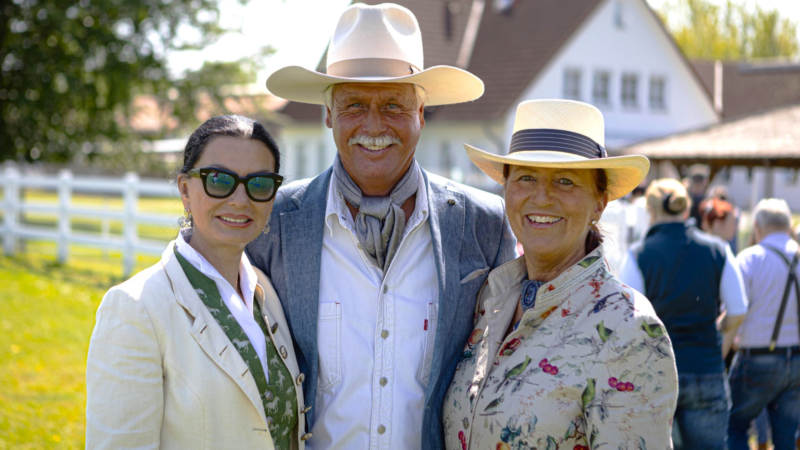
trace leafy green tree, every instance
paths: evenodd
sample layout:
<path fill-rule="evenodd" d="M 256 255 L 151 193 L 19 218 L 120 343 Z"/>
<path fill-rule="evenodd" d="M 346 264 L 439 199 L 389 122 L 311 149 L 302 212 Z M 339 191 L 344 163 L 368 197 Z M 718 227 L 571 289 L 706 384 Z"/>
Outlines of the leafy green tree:
<path fill-rule="evenodd" d="M 704 0 L 676 0 L 665 5 L 660 14 L 681 49 L 689 58 L 733 60 L 774 57 L 792 57 L 798 54 L 797 25 L 787 18 L 782 18 L 777 10 L 764 10 L 758 5 L 754 11 L 749 11 L 744 7 L 728 1 L 724 6 L 719 6 Z"/>
<path fill-rule="evenodd" d="M 137 95 L 152 95 L 171 108 L 171 113 L 185 124 L 193 125 L 199 91 L 204 90 L 224 113 L 218 89 L 225 84 L 250 82 L 254 80 L 255 66 L 233 63 L 210 63 L 178 80 L 171 79 L 166 64 L 166 56 L 170 50 L 200 49 L 215 41 L 225 30 L 218 25 L 219 8 L 216 0 L 0 0 L 0 157 L 0 161 L 7 159 L 34 161 L 67 162 L 76 158 L 90 161 L 114 151 L 137 151 L 136 137 L 128 124 L 133 113 L 132 100 Z M 181 39 L 186 29 L 193 29 L 197 39 L 189 43 Z"/>

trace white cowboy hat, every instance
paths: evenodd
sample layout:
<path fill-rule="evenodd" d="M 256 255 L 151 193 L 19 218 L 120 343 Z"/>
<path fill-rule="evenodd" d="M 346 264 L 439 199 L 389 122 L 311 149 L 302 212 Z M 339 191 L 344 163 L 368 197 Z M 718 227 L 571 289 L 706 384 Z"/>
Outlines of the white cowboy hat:
<path fill-rule="evenodd" d="M 267 89 L 275 95 L 296 102 L 324 105 L 323 93 L 330 85 L 342 83 L 411 83 L 424 88 L 427 98 L 426 106 L 460 103 L 475 100 L 483 94 L 484 88 L 481 80 L 467 71 L 450 66 L 437 66 L 423 70 L 423 48 L 419 24 L 411 11 L 399 5 L 388 3 L 377 5 L 355 4 L 347 8 L 340 18 L 329 45 L 327 56 L 327 75 L 297 66 L 284 67 L 271 75 L 267 81 Z"/>
<path fill-rule="evenodd" d="M 601 112 L 594 106 L 580 102 L 568 100 L 532 100 L 518 104 L 509 155 L 495 155 L 464 143 L 467 154 L 474 164 L 495 181 L 501 184 L 505 182 L 504 165 L 516 165 L 534 167 L 584 169 L 604 169 L 607 175 L 609 201 L 621 198 L 638 186 L 647 175 L 650 164 L 645 156 L 638 155 L 609 157 L 604 147 L 604 120 Z"/>

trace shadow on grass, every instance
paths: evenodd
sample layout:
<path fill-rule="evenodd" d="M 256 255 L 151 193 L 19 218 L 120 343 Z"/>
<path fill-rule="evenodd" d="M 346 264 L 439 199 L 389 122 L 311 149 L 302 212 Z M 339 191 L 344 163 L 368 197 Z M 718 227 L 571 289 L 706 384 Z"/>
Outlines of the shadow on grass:
<path fill-rule="evenodd" d="M 121 273 L 115 274 L 109 273 L 109 268 L 107 264 L 102 268 L 73 263 L 63 264 L 53 260 L 47 260 L 41 257 L 31 257 L 25 254 L 0 258 L 0 269 L 21 269 L 32 275 L 50 278 L 51 280 L 90 287 L 105 290 L 125 280 Z"/>

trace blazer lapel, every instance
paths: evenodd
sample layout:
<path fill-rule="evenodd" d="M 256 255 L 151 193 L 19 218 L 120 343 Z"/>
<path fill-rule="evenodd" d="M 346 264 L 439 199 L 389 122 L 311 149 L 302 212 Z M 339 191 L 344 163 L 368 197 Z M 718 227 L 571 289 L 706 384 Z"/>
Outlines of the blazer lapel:
<path fill-rule="evenodd" d="M 460 192 L 451 189 L 449 185 L 430 184 L 427 173 L 423 171 L 428 192 L 430 219 L 429 221 L 439 283 L 439 306 L 438 321 L 433 358 L 426 398 L 431 399 L 438 383 L 436 382 L 441 374 L 444 348 L 451 342 L 450 331 L 458 306 L 460 286 L 459 267 L 459 258 L 463 237 L 465 222 L 465 212 L 464 195 Z"/>
<path fill-rule="evenodd" d="M 312 181 L 305 190 L 298 191 L 292 198 L 299 209 L 280 214 L 281 245 L 288 296 L 281 299 L 286 317 L 296 342 L 307 364 L 316 372 L 317 356 L 317 330 L 322 241 L 323 237 L 328 188 L 332 171 L 328 169 L 325 173 Z"/>
<path fill-rule="evenodd" d="M 202 349 L 244 392 L 261 416 L 266 428 L 266 417 L 256 384 L 252 376 L 246 373 L 247 366 L 238 354 L 237 350 L 231 343 L 227 336 L 194 290 L 173 252 L 174 243 L 170 243 L 162 256 L 162 264 L 172 285 L 176 300 L 194 319 L 190 332 Z"/>

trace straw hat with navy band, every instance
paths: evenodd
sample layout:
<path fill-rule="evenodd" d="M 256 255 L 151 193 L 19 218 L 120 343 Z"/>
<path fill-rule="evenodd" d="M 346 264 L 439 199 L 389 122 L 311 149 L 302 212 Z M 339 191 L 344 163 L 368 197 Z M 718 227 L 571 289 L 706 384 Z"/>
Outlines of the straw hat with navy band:
<path fill-rule="evenodd" d="M 604 120 L 601 112 L 594 106 L 580 102 L 568 100 L 532 100 L 521 103 L 517 109 L 511 143 L 508 155 L 496 155 L 465 144 L 466 151 L 473 163 L 491 178 L 501 184 L 505 182 L 503 173 L 505 165 L 513 165 L 549 168 L 592 169 L 604 169 L 607 175 L 609 201 L 618 199 L 629 193 L 643 181 L 648 172 L 650 163 L 646 157 L 640 155 L 609 157 L 604 147 Z"/>
<path fill-rule="evenodd" d="M 484 89 L 482 81 L 471 73 L 455 67 L 439 66 L 424 69 L 422 37 L 416 17 L 407 8 L 391 3 L 372 5 L 358 3 L 347 8 L 340 18 L 330 42 L 327 55 L 327 73 L 321 73 L 296 66 L 285 67 L 272 74 L 267 81 L 267 89 L 275 95 L 292 101 L 324 105 L 324 93 L 329 86 L 342 83 L 406 83 L 418 85 L 424 89 L 427 97 L 426 106 L 453 104 L 475 100 L 483 95 Z"/>

